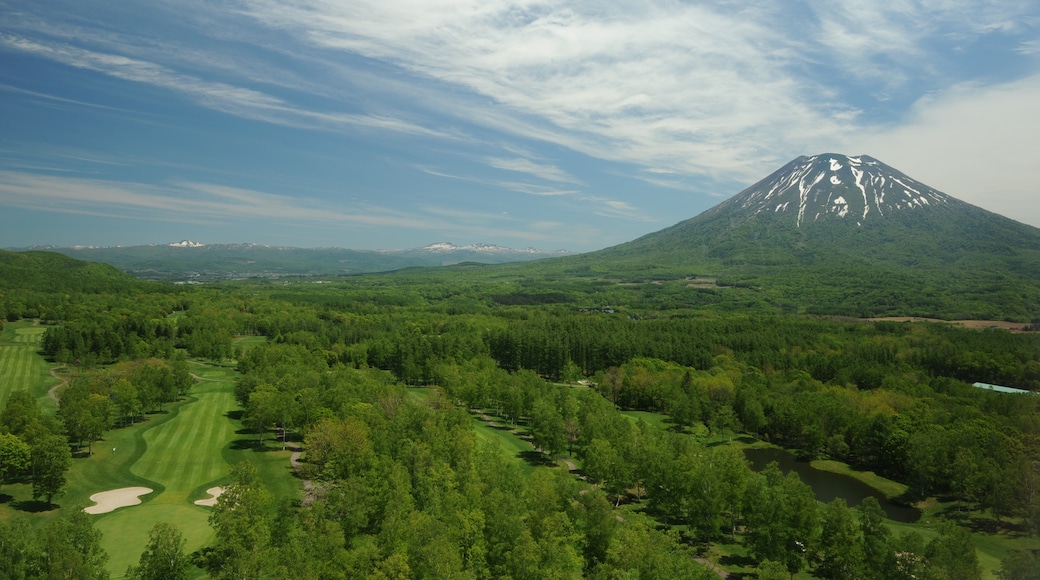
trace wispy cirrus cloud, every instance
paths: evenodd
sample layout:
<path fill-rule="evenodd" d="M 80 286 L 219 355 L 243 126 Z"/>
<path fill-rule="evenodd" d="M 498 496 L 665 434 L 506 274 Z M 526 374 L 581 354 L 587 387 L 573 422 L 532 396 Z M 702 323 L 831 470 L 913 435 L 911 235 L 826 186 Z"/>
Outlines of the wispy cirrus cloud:
<path fill-rule="evenodd" d="M 537 163 L 525 158 L 503 158 L 494 157 L 485 159 L 486 163 L 492 167 L 509 171 L 525 173 L 539 178 L 548 181 L 579 184 L 580 181 L 563 170 L 553 165 Z"/>
<path fill-rule="evenodd" d="M 431 129 L 404 119 L 384 115 L 362 114 L 318 110 L 297 106 L 281 98 L 261 91 L 224 82 L 203 79 L 176 71 L 161 64 L 120 55 L 100 52 L 66 44 L 41 42 L 9 34 L 0 33 L 0 45 L 12 50 L 28 53 L 78 68 L 87 69 L 124 80 L 154 86 L 181 94 L 202 106 L 239 117 L 303 129 L 340 131 L 347 129 L 364 129 L 395 132 L 419 136 L 454 139 L 458 136 Z"/>
<path fill-rule="evenodd" d="M 362 206 L 353 209 L 330 207 L 329 203 L 221 185 L 193 182 L 159 185 L 11 171 L 0 171 L 0 205 L 51 212 L 86 214 L 120 218 L 191 223 L 214 223 L 249 220 L 278 220 L 285 224 L 332 223 L 412 228 L 433 226 L 428 217 L 386 208 Z"/>
<path fill-rule="evenodd" d="M 1020 2 L 998 1 L 985 3 L 911 1 L 876 4 L 825 4 L 813 2 L 757 2 L 748 5 L 668 2 L 622 3 L 489 0 L 478 5 L 460 0 L 342 3 L 329 0 L 248 0 L 241 10 L 268 27 L 291 32 L 306 45 L 378 60 L 493 100 L 500 108 L 474 111 L 465 103 L 469 118 L 530 138 L 547 140 L 599 158 L 667 168 L 687 173 L 745 179 L 759 175 L 762 162 L 787 160 L 788 152 L 805 152 L 865 127 L 861 119 L 862 93 L 884 100 L 927 78 L 946 83 L 936 38 L 948 45 L 954 37 L 967 41 L 994 31 L 1007 32 L 1009 22 L 1038 11 Z"/>

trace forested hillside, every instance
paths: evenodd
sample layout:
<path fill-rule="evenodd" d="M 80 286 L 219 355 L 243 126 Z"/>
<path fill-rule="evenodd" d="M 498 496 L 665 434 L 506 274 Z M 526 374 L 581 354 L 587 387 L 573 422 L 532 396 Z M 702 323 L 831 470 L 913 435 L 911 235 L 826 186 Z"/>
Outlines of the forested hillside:
<path fill-rule="evenodd" d="M 55 418 L 32 410 L 32 397 L 13 396 L 4 402 L 0 431 L 41 452 L 58 436 L 67 450 L 86 454 L 97 441 L 194 395 L 188 360 L 234 365 L 241 426 L 256 450 L 302 447 L 296 492 L 270 487 L 274 477 L 259 456 L 241 456 L 209 520 L 216 540 L 190 555 L 194 570 L 218 578 L 441 578 L 712 578 L 711 565 L 763 579 L 799 572 L 822 578 L 977 578 L 1035 563 L 1040 517 L 1040 396 L 995 393 L 971 387 L 976 380 L 1040 392 L 1040 334 L 960 328 L 938 323 L 869 322 L 791 315 L 707 289 L 678 284 L 560 281 L 544 284 L 510 277 L 509 269 L 462 268 L 325 281 L 230 283 L 196 288 L 134 287 L 124 293 L 84 292 L 75 299 L 37 288 L 21 292 L 34 300 L 21 304 L 1 296 L 10 320 L 45 305 L 50 323 L 40 343 L 53 362 L 78 369 Z M 808 484 L 775 468 L 753 472 L 741 449 L 772 444 L 884 480 L 894 501 L 926 511 L 921 523 L 888 522 L 876 501 L 817 503 Z M 41 568 L 42 538 L 25 544 L 20 577 Z M 32 481 L 31 464 L 22 462 L 8 470 L 12 481 Z M 18 531 L 7 515 L 0 519 L 0 538 Z"/>

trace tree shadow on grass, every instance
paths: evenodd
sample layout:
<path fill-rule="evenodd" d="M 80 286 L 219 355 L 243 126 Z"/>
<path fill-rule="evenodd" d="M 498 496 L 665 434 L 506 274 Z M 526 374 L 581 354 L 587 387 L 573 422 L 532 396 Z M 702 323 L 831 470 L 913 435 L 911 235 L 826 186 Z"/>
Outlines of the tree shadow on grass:
<path fill-rule="evenodd" d="M 226 415 L 228 418 L 236 421 L 240 421 L 243 417 L 244 411 L 240 409 L 236 410 L 227 411 Z"/>
<path fill-rule="evenodd" d="M 14 498 L 14 497 L 5 493 L 0 493 L 0 504 L 3 504 L 11 502 Z"/>
<path fill-rule="evenodd" d="M 60 508 L 60 505 L 56 503 L 50 503 L 40 500 L 21 500 L 10 503 L 12 508 L 21 511 L 31 513 L 40 513 L 53 510 Z"/>
<path fill-rule="evenodd" d="M 533 467 L 552 467 L 557 464 L 540 452 L 533 450 L 523 451 L 518 453 L 517 456 Z"/>
<path fill-rule="evenodd" d="M 724 566 L 735 566 L 753 568 L 757 567 L 759 563 L 757 560 L 749 556 L 743 556 L 733 554 L 735 555 L 729 555 L 723 556 L 719 559 L 719 563 Z"/>
<path fill-rule="evenodd" d="M 264 453 L 268 452 L 281 451 L 281 442 L 277 441 L 277 447 L 269 445 L 271 439 L 265 439 L 262 443 L 256 438 L 254 433 L 254 437 L 238 439 L 231 442 L 230 449 L 238 451 L 243 451 L 248 450 L 256 452 Z"/>

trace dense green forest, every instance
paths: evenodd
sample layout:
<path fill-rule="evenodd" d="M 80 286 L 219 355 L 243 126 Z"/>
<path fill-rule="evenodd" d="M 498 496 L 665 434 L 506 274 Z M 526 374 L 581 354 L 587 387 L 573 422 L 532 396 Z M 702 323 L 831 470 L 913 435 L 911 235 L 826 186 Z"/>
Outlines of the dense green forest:
<path fill-rule="evenodd" d="M 0 288 L 0 319 L 38 319 L 47 326 L 41 346 L 54 363 L 77 369 L 54 416 L 40 410 L 34 397 L 13 393 L 0 411 L 0 481 L 29 481 L 47 505 L 62 492 L 61 472 L 112 429 L 133 424 L 189 395 L 193 384 L 188 359 L 234 364 L 241 422 L 259 442 L 278 438 L 303 447 L 300 494 L 289 497 L 274 494 L 248 460 L 238 464 L 209 521 L 217 540 L 193 554 L 179 553 L 176 528 L 157 526 L 150 549 L 132 574 L 150 578 L 148 555 L 168 549 L 185 578 L 201 570 L 215 578 L 714 578 L 718 549 L 729 556 L 721 563 L 756 578 L 783 578 L 794 572 L 824 578 L 975 578 L 987 574 L 975 555 L 977 534 L 1025 539 L 1040 533 L 1040 397 L 989 392 L 971 387 L 976 380 L 1040 392 L 1040 334 L 960 328 L 942 323 L 871 322 L 792 314 L 739 288 L 695 288 L 685 280 L 640 283 L 562 278 L 541 283 L 473 266 L 362 277 L 226 283 L 201 286 L 131 285 L 118 292 L 73 278 L 51 290 L 49 281 Z M 782 446 L 807 459 L 832 459 L 906 485 L 900 503 L 939 501 L 951 506 L 925 535 L 890 527 L 876 501 L 818 503 L 807 484 L 774 468 L 753 472 L 740 449 L 753 440 Z M 104 562 L 87 520 L 78 514 L 37 526 L 20 515 L 0 520 L 3 577 L 56 577 L 73 569 L 102 578 Z M 1026 578 L 1037 554 L 1003 549 L 1003 578 Z M 485 429 L 515 433 L 531 442 L 519 458 L 486 437 Z M 55 561 L 58 526 L 71 530 L 63 562 Z M 241 336 L 266 337 L 245 349 Z"/>

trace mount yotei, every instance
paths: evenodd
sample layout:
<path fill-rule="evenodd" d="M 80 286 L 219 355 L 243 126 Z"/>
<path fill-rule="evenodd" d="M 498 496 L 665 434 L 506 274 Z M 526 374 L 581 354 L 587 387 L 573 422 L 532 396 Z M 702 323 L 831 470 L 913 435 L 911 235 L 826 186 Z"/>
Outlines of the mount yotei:
<path fill-rule="evenodd" d="M 564 260 L 569 263 L 580 262 L 591 271 L 622 273 L 630 277 L 660 277 L 677 274 L 716 278 L 720 286 L 739 286 L 785 310 L 854 316 L 903 315 L 985 319 L 1006 318 L 1024 322 L 1040 316 L 1040 230 L 960 201 L 936 190 L 871 157 L 825 154 L 797 158 L 733 197 L 695 217 L 625 244 Z"/>
<path fill-rule="evenodd" d="M 830 154 L 798 158 L 726 203 L 720 205 L 714 211 L 738 213 L 751 211 L 752 215 L 767 212 L 793 216 L 796 226 L 801 227 L 803 223 L 838 218 L 860 226 L 868 220 L 881 220 L 889 213 L 961 203 L 949 196 L 931 188 L 868 156 L 851 157 Z"/>

